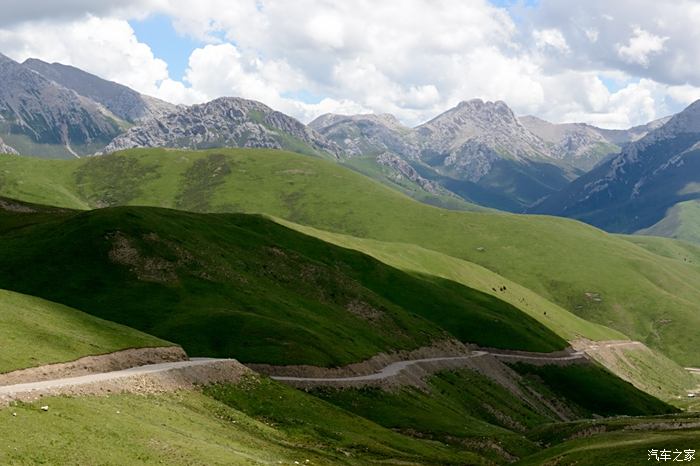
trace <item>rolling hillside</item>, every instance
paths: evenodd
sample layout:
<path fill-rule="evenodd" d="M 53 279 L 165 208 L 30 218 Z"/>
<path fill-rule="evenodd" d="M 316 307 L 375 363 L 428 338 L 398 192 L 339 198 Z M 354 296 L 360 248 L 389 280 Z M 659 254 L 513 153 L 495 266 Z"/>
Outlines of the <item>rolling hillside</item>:
<path fill-rule="evenodd" d="M 330 162 L 277 151 L 253 150 L 214 150 L 203 152 L 188 152 L 159 149 L 129 151 L 109 157 L 63 162 L 11 157 L 0 160 L 1 194 L 26 200 L 80 208 L 124 204 L 153 205 L 198 211 L 263 213 L 327 231 L 387 242 L 408 243 L 479 265 L 518 284 L 582 318 L 608 326 L 661 351 L 684 365 L 699 364 L 693 342 L 699 333 L 700 270 L 696 264 L 680 262 L 578 222 L 557 218 L 487 213 L 454 212 L 426 206 Z"/>
<path fill-rule="evenodd" d="M 451 338 L 488 347 L 550 351 L 565 348 L 566 342 L 512 305 L 484 293 L 444 279 L 407 274 L 355 251 L 344 249 L 294 231 L 257 216 L 229 214 L 198 214 L 154 208 L 121 207 L 84 212 L 61 211 L 51 214 L 8 211 L 0 212 L 0 287 L 47 298 L 173 341 L 195 356 L 235 357 L 245 363 L 340 365 L 360 361 L 381 352 L 425 346 L 434 341 Z"/>

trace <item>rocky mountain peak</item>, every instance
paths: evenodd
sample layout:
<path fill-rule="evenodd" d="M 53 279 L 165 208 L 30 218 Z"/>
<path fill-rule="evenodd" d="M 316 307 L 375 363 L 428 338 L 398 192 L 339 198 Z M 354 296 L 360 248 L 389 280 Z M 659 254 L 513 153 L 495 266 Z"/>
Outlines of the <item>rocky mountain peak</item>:
<path fill-rule="evenodd" d="M 441 152 L 454 151 L 470 141 L 490 148 L 494 151 L 510 157 L 517 158 L 530 157 L 545 158 L 549 157 L 547 146 L 541 139 L 529 131 L 522 125 L 509 107 L 502 101 L 491 102 L 478 99 L 474 99 L 465 101 L 415 129 L 426 144 L 430 145 L 433 149 Z"/>
<path fill-rule="evenodd" d="M 687 133 L 700 133 L 700 99 L 691 104 L 682 111 L 674 116 L 667 122 L 653 131 L 657 136 L 670 137 L 674 137 L 680 134 Z"/>
<path fill-rule="evenodd" d="M 175 110 L 175 105 L 163 101 L 152 97 L 143 95 L 123 85 L 110 81 L 101 78 L 74 67 L 57 63 L 48 63 L 41 60 L 30 58 L 21 65 L 38 73 L 44 77 L 62 86 L 103 105 L 107 109 L 120 118 L 132 123 L 159 116 Z"/>
<path fill-rule="evenodd" d="M 180 108 L 168 114 L 133 127 L 110 143 L 102 152 L 107 153 L 134 147 L 170 147 L 192 149 L 201 149 L 215 147 L 250 147 L 280 149 L 294 149 L 298 151 L 305 151 L 315 155 L 328 154 L 338 156 L 341 151 L 336 145 L 297 120 L 256 101 L 235 97 L 222 97 L 209 102 Z"/>
<path fill-rule="evenodd" d="M 121 131 L 119 118 L 97 103 L 44 77 L 39 73 L 2 55 L 0 59 L 0 127 L 4 135 L 12 134 L 24 137 L 25 151 L 31 153 L 36 150 L 40 150 L 46 145 L 54 144 L 64 148 L 65 153 L 69 156 L 88 152 L 88 146 L 105 144 Z"/>
<path fill-rule="evenodd" d="M 348 115 L 325 114 L 311 122 L 309 126 L 319 131 L 322 135 L 340 146 L 346 156 L 374 155 L 386 152 L 390 152 L 409 159 L 417 158 L 419 151 L 416 135 L 410 128 L 404 126 L 395 116 L 388 114 L 370 114 Z"/>

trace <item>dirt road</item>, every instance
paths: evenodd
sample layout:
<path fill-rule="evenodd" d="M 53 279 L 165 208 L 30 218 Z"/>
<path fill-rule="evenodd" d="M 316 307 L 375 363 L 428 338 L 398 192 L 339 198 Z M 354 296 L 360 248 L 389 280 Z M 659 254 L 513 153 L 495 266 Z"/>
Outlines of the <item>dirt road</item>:
<path fill-rule="evenodd" d="M 492 351 L 478 350 L 468 355 L 462 356 L 428 358 L 394 362 L 388 365 L 378 372 L 370 374 L 364 375 L 344 377 L 301 377 L 279 376 L 271 376 L 272 379 L 285 382 L 308 382 L 313 383 L 336 382 L 370 382 L 382 380 L 397 376 L 403 371 L 415 365 L 427 363 L 467 361 L 474 358 L 489 355 L 493 356 L 499 359 L 505 359 L 510 362 L 515 361 L 530 362 L 539 361 L 577 361 L 586 358 L 583 352 L 577 352 L 564 356 L 553 356 L 540 353 L 533 353 L 529 354 L 505 352 L 501 353 Z"/>
<path fill-rule="evenodd" d="M 10 385 L 0 386 L 0 397 L 15 397 L 19 395 L 35 392 L 44 392 L 100 383 L 106 383 L 116 380 L 161 373 L 200 366 L 205 366 L 224 361 L 234 361 L 236 360 L 201 358 L 194 358 L 186 361 L 170 362 L 140 366 L 122 370 L 74 377 L 56 379 Z"/>

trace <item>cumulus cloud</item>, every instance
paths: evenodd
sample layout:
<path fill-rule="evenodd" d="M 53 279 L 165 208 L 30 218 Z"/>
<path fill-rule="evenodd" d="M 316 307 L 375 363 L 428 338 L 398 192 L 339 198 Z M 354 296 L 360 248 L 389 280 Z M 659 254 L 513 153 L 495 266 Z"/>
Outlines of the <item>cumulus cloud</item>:
<path fill-rule="evenodd" d="M 45 21 L 20 24 L 14 27 L 0 30 L 0 50 L 15 60 L 22 61 L 33 56 L 51 62 L 58 62 L 75 66 L 149 94 L 157 94 L 159 85 L 167 81 L 169 76 L 166 62 L 154 56 L 149 46 L 138 41 L 130 25 L 124 20 L 95 17 L 89 15 L 68 23 L 56 23 Z"/>
<path fill-rule="evenodd" d="M 561 32 L 557 29 L 551 28 L 552 29 L 536 30 L 533 33 L 535 41 L 537 47 L 544 50 L 549 49 L 564 53 L 568 53 L 570 49 L 566 40 Z"/>
<path fill-rule="evenodd" d="M 617 49 L 618 55 L 624 60 L 631 63 L 635 63 L 647 67 L 649 64 L 650 56 L 661 52 L 664 48 L 664 43 L 670 38 L 655 35 L 639 27 L 635 27 L 633 34 L 628 43 L 624 45 L 618 44 Z"/>
<path fill-rule="evenodd" d="M 700 5 L 692 1 L 680 0 L 671 7 L 652 0 L 594 0 L 576 3 L 542 0 L 533 8 L 518 3 L 509 10 L 482 0 L 404 0 L 340 2 L 325 0 L 236 0 L 121 0 L 66 0 L 58 13 L 56 3 L 45 0 L 7 0 L 0 23 L 0 50 L 16 59 L 34 57 L 71 64 L 175 103 L 196 103 L 229 94 L 255 99 L 306 121 L 322 113 L 391 112 L 410 125 L 418 124 L 464 99 L 504 100 L 519 114 L 532 113 L 554 121 L 583 121 L 617 127 L 641 123 L 679 109 L 700 94 L 700 33 L 694 25 L 700 22 Z M 140 43 L 126 20 L 159 13 L 169 17 L 176 31 L 203 43 L 191 53 L 183 81 L 171 80 L 166 63 L 154 55 L 148 44 Z"/>

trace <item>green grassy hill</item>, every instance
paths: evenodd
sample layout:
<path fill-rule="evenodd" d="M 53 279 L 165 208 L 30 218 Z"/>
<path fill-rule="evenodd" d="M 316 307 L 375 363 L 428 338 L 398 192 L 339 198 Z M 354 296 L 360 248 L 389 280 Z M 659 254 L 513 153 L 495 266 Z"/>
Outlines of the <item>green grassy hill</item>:
<path fill-rule="evenodd" d="M 668 210 L 663 218 L 653 225 L 637 232 L 641 234 L 666 237 L 684 240 L 694 243 L 700 243 L 700 203 L 696 200 L 691 200 L 680 202 L 676 204 Z"/>
<path fill-rule="evenodd" d="M 380 352 L 423 346 L 450 337 L 489 347 L 550 351 L 564 348 L 567 342 L 510 304 L 460 284 L 433 276 L 411 274 L 395 269 L 361 253 L 325 243 L 258 216 L 235 214 L 199 214 L 155 208 L 121 207 L 90 211 L 22 212 L 0 210 L 0 287 L 47 298 L 176 342 L 191 355 L 233 357 L 248 363 L 339 365 L 366 359 Z"/>
<path fill-rule="evenodd" d="M 548 448 L 539 453 L 523 459 L 517 465 L 540 465 L 547 464 L 587 466 L 609 465 L 620 466 L 635 464 L 649 464 L 657 461 L 648 455 L 650 449 L 660 450 L 665 449 L 670 451 L 692 449 L 696 450 L 700 438 L 699 417 L 697 413 L 689 413 L 681 416 L 666 416 L 631 418 L 623 417 L 599 420 L 590 420 L 561 424 L 546 425 L 530 434 L 532 440 L 544 442 Z"/>
<path fill-rule="evenodd" d="M 62 162 L 13 157 L 0 160 L 0 194 L 27 200 L 80 208 L 121 204 L 156 205 L 198 211 L 263 213 L 324 230 L 382 241 L 412 244 L 479 265 L 525 287 L 562 308 L 589 320 L 615 329 L 660 350 L 682 364 L 699 364 L 695 342 L 700 335 L 700 270 L 578 222 L 548 217 L 448 211 L 420 204 L 399 193 L 333 163 L 284 152 L 260 150 L 215 150 L 204 152 L 185 152 L 160 149 L 130 151 L 114 156 Z"/>
<path fill-rule="evenodd" d="M 406 464 L 441 465 L 466 464 L 490 464 L 487 458 L 464 449 L 402 435 L 296 390 L 256 379 L 249 379 L 240 384 L 212 387 L 203 392 L 189 391 L 158 395 L 126 395 L 45 398 L 38 402 L 0 409 L 0 436 L 7 441 L 0 445 L 0 464 L 57 464 L 144 465 L 158 464 L 181 465 L 204 464 L 208 465 L 295 464 L 327 465 Z M 255 411 L 253 404 L 264 405 L 268 412 Z M 49 412 L 40 411 L 41 405 L 49 406 Z M 269 399 L 262 396 L 275 394 Z"/>
<path fill-rule="evenodd" d="M 103 320 L 65 306 L 38 298 L 0 289 L 0 339 L 2 346 L 0 353 L 0 373 L 54 363 L 72 361 L 88 355 L 103 354 L 130 348 L 169 346 L 171 343 L 115 323 Z"/>

